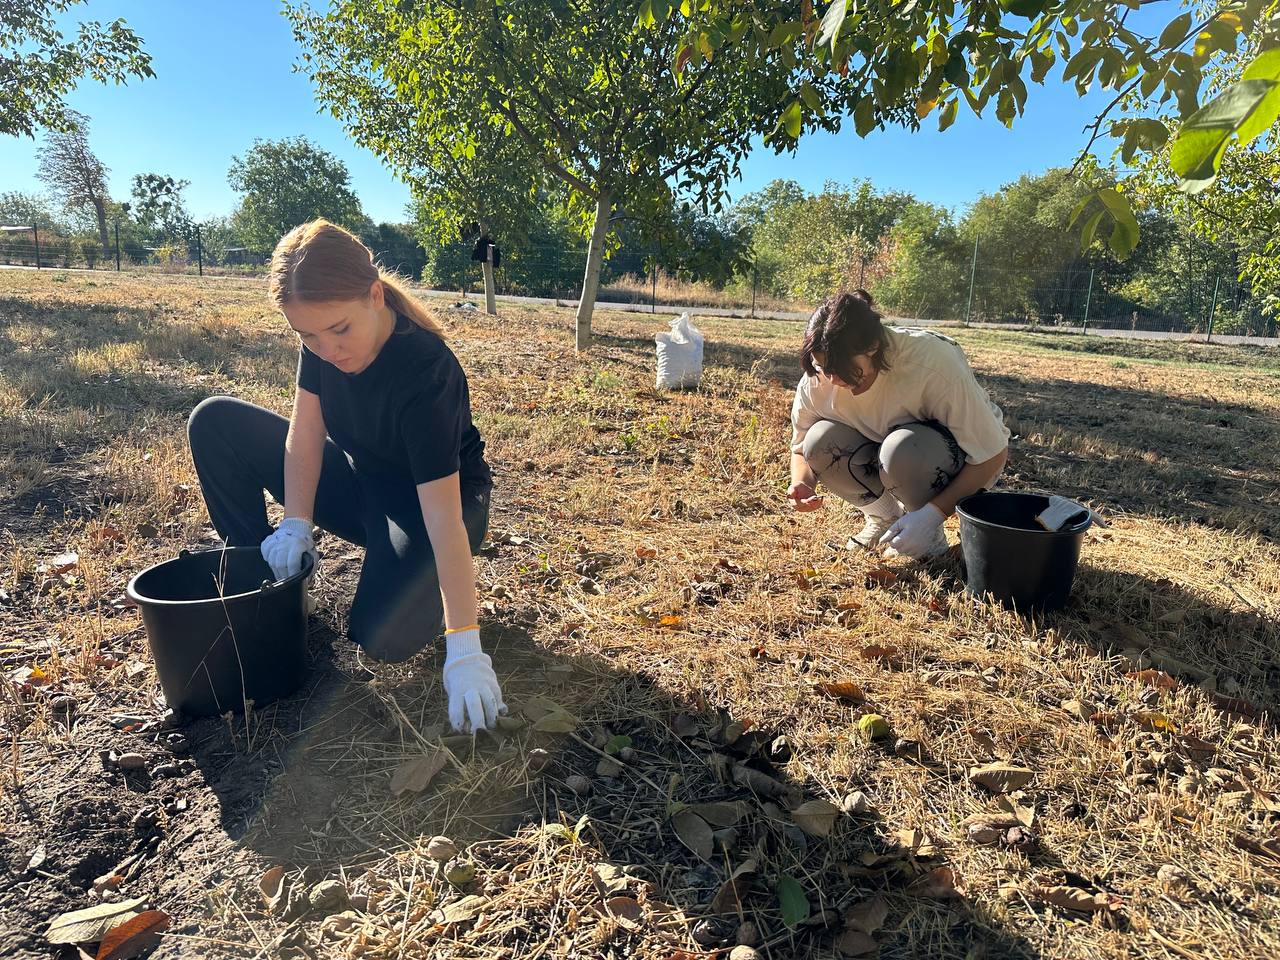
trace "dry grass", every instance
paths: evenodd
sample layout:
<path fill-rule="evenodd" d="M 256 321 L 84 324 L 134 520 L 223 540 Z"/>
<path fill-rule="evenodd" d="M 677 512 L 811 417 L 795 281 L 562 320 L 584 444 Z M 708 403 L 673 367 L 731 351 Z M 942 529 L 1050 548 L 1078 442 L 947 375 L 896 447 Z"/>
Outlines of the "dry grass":
<path fill-rule="evenodd" d="M 651 319 L 602 315 L 598 348 L 580 358 L 569 349 L 569 310 L 508 310 L 500 323 L 467 312 L 439 312 L 464 363 L 498 483 L 491 541 L 479 563 L 486 635 L 514 712 L 532 724 L 556 706 L 574 718 L 571 735 L 519 729 L 474 743 L 443 737 L 437 651 L 399 668 L 358 662 L 340 634 L 360 551 L 327 538 L 316 635 L 327 673 L 299 699 L 228 722 L 219 748 L 207 723 L 194 753 L 203 773 L 126 895 L 149 895 L 179 919 L 161 950 L 175 956 L 648 957 L 713 956 L 690 937 L 727 875 L 750 858 L 757 868 L 723 932 L 751 920 L 769 957 L 831 957 L 846 907 L 880 896 L 889 914 L 875 937 L 882 957 L 1275 957 L 1280 775 L 1272 727 L 1280 636 L 1280 380 L 1276 355 L 959 330 L 976 365 L 1016 425 L 1009 484 L 1088 498 L 1113 524 L 1087 542 L 1071 608 L 1041 623 L 966 598 L 957 555 L 929 565 L 892 564 L 892 582 L 869 580 L 878 563 L 841 548 L 854 519 L 840 507 L 802 518 L 781 509 L 795 324 L 699 319 L 709 338 L 703 390 L 666 396 L 652 392 Z M 136 614 L 116 602 L 128 575 L 209 533 L 181 431 L 187 410 L 202 396 L 224 391 L 286 411 L 295 350 L 252 282 L 0 273 L 0 469 L 9 557 L 2 587 L 5 751 L 0 826 L 15 878 L 48 915 L 89 902 L 55 868 L 50 823 L 69 822 L 77 794 L 111 795 L 93 829 L 107 835 L 150 801 L 76 757 L 139 739 L 107 718 L 157 715 L 156 687 Z M 975 845 L 960 823 L 995 803 L 965 772 L 1000 759 L 1035 771 L 1018 802 L 1035 810 L 1034 843 Z M 703 863 L 677 839 L 671 818 L 682 804 L 745 800 L 735 837 Z M 874 809 L 841 817 L 825 839 L 798 831 L 790 812 L 800 800 L 841 801 L 862 790 Z M 389 777 L 403 762 L 444 747 L 450 762 L 422 795 L 392 796 Z M 463 844 L 477 877 L 459 889 L 440 877 L 424 847 L 439 832 Z M 1044 904 L 1036 889 L 1056 884 L 1110 895 L 1113 907 L 1084 914 Z M 337 878 L 359 908 L 324 919 L 305 908 L 307 890 Z M 784 874 L 798 881 L 812 907 L 808 925 L 785 926 L 774 890 Z M 271 863 L 287 867 L 283 902 L 266 910 L 256 882 Z M 596 774 L 618 736 L 635 752 L 616 777 Z M 868 711 L 885 716 L 894 736 L 868 743 L 855 724 Z M 858 684 L 867 702 L 835 700 L 815 688 L 827 680 Z M 747 767 L 777 776 L 761 797 L 740 785 Z M 48 838 L 50 866 L 22 877 L 28 854 Z M 81 559 L 59 576 L 40 567 L 68 547 Z M 77 697 L 80 722 L 61 720 L 54 699 Z M 474 918 L 451 921 L 460 904 L 477 906 Z M 569 789 L 571 776 L 590 778 L 589 793 Z"/>
<path fill-rule="evenodd" d="M 721 288 L 706 283 L 684 280 L 660 270 L 655 286 L 654 277 L 628 273 L 601 287 L 600 296 L 601 301 L 647 303 L 655 297 L 658 305 L 670 304 L 720 308 L 747 311 L 754 305 L 758 311 L 805 311 L 811 309 L 812 304 L 781 298 L 763 289 L 757 290 L 753 301 L 751 281 L 740 281 L 731 287 Z"/>

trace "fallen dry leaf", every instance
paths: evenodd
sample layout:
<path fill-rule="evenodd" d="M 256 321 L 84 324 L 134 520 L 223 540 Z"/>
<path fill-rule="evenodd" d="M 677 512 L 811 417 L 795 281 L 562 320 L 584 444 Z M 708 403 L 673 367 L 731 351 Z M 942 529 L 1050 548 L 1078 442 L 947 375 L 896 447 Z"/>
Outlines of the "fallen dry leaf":
<path fill-rule="evenodd" d="M 625 921 L 633 925 L 641 919 L 643 912 L 642 906 L 635 898 L 627 896 L 615 896 L 605 901 L 605 906 L 609 913 L 618 920 Z"/>
<path fill-rule="evenodd" d="M 147 910 L 111 928 L 101 941 L 95 960 L 129 960 L 153 948 L 158 942 L 162 933 L 170 926 L 171 917 L 162 910 Z"/>
<path fill-rule="evenodd" d="M 1258 840 L 1237 832 L 1232 838 L 1234 845 L 1261 860 L 1267 865 L 1273 868 L 1280 867 L 1280 838 L 1269 838 L 1262 840 Z"/>
<path fill-rule="evenodd" d="M 877 661 L 889 665 L 894 665 L 900 662 L 900 651 L 896 646 L 872 644 L 862 648 L 859 652 L 862 659 L 870 661 Z"/>
<path fill-rule="evenodd" d="M 606 897 L 614 896 L 626 890 L 630 883 L 630 879 L 620 867 L 608 862 L 597 862 L 590 869 L 590 876 L 602 895 Z"/>
<path fill-rule="evenodd" d="M 969 768 L 969 779 L 994 793 L 1008 793 L 1019 789 L 1027 784 L 1034 776 L 1034 771 L 1017 765 L 1001 762 Z"/>
<path fill-rule="evenodd" d="M 687 809 L 696 814 L 713 826 L 720 827 L 728 827 L 737 824 L 747 812 L 746 804 L 739 802 L 712 802 L 714 803 L 691 804 Z"/>
<path fill-rule="evenodd" d="M 914 857 L 926 859 L 936 856 L 938 852 L 937 846 L 932 842 L 924 831 L 918 828 L 902 828 L 896 832 L 895 837 L 899 845 L 909 852 Z"/>
<path fill-rule="evenodd" d="M 802 804 L 791 812 L 792 819 L 800 829 L 811 836 L 826 837 L 830 834 L 841 813 L 840 809 L 834 804 L 822 799 L 815 799 Z"/>
<path fill-rule="evenodd" d="M 865 693 L 859 685 L 850 681 L 820 681 L 814 685 L 818 691 L 834 698 L 857 704 L 863 703 L 867 699 Z"/>
<path fill-rule="evenodd" d="M 787 789 L 785 785 L 767 774 L 741 764 L 735 764 L 732 770 L 732 778 L 735 784 L 767 798 L 776 798 L 786 795 Z"/>
<path fill-rule="evenodd" d="M 938 899 L 948 899 L 964 896 L 964 889 L 953 869 L 948 866 L 941 866 L 929 871 L 910 887 L 915 892 L 921 895 Z"/>
<path fill-rule="evenodd" d="M 653 548 L 644 546 L 640 546 L 635 549 L 635 555 L 637 559 L 652 559 L 657 557 L 657 550 Z"/>
<path fill-rule="evenodd" d="M 102 904 L 80 910 L 64 913 L 52 920 L 45 936 L 50 944 L 69 944 L 99 942 L 110 928 L 138 914 L 144 898 L 137 898 L 115 903 Z"/>
<path fill-rule="evenodd" d="M 847 957 L 860 957 L 869 955 L 878 951 L 879 945 L 871 936 L 861 930 L 851 929 L 842 932 L 834 939 L 833 946 L 839 955 Z"/>
<path fill-rule="evenodd" d="M 698 857 L 705 861 L 709 861 L 714 851 L 714 833 L 709 824 L 699 816 L 688 809 L 684 809 L 675 814 L 671 819 L 672 826 L 681 842 Z"/>
<path fill-rule="evenodd" d="M 898 574 L 892 570 L 886 567 L 878 567 L 867 572 L 866 577 L 867 587 L 891 585 L 898 580 Z"/>
<path fill-rule="evenodd" d="M 53 576 L 58 576 L 75 569 L 79 562 L 78 552 L 68 551 L 50 559 L 40 572 Z"/>
<path fill-rule="evenodd" d="M 882 926 L 889 912 L 887 903 L 881 897 L 876 897 L 870 900 L 859 902 L 848 907 L 844 914 L 844 921 L 847 927 L 868 934 L 873 934 Z"/>
<path fill-rule="evenodd" d="M 1176 689 L 1178 685 L 1177 679 L 1161 670 L 1151 668 L 1127 674 L 1128 678 L 1158 689 L 1171 690 Z"/>
<path fill-rule="evenodd" d="M 573 718 L 566 713 L 561 712 L 546 714 L 533 723 L 531 729 L 536 732 L 558 734 L 567 734 L 573 732 L 577 725 Z"/>
<path fill-rule="evenodd" d="M 488 904 L 488 900 L 484 896 L 474 895 L 469 895 L 432 912 L 430 919 L 434 924 L 444 926 L 468 921 L 478 916 Z"/>
<path fill-rule="evenodd" d="M 433 750 L 424 755 L 410 759 L 397 768 L 391 779 L 390 788 L 393 795 L 400 796 L 407 792 L 420 793 L 428 787 L 433 778 L 447 765 L 447 753 L 442 750 Z"/>
<path fill-rule="evenodd" d="M 710 904 L 711 914 L 720 915 L 739 912 L 744 906 L 743 901 L 757 869 L 757 862 L 753 859 L 748 859 L 742 863 L 718 889 Z"/>
<path fill-rule="evenodd" d="M 1060 886 L 1036 886 L 1031 888 L 1031 893 L 1043 902 L 1069 910 L 1084 912 L 1093 912 L 1108 909 L 1118 904 L 1118 899 L 1106 893 L 1092 893 L 1077 887 L 1058 885 Z"/>
<path fill-rule="evenodd" d="M 274 910 L 279 903 L 284 890 L 283 880 L 285 873 L 285 867 L 281 865 L 275 865 L 266 870 L 259 881 L 258 886 L 265 903 L 269 910 Z"/>

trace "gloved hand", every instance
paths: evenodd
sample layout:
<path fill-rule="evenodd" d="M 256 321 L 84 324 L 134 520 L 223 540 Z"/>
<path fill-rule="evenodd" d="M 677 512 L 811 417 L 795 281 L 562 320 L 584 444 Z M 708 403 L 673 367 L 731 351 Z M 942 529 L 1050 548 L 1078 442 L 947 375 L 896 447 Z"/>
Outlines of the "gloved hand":
<path fill-rule="evenodd" d="M 880 545 L 887 546 L 899 555 L 914 558 L 920 558 L 935 552 L 942 526 L 945 521 L 945 514 L 931 502 L 896 519 L 879 541 Z M 945 549 L 945 538 L 942 545 Z"/>
<path fill-rule="evenodd" d="M 262 541 L 260 550 L 278 581 L 298 573 L 302 568 L 303 558 L 308 552 L 312 556 L 313 571 L 317 558 L 312 533 L 312 523 L 305 518 L 291 517 L 283 520 L 274 532 Z"/>
<path fill-rule="evenodd" d="M 482 728 L 492 728 L 498 716 L 507 712 L 500 688 L 490 657 L 482 652 L 478 628 L 472 628 L 446 635 L 446 658 L 443 670 L 443 683 L 448 699 L 448 714 L 451 725 L 455 731 L 474 733 Z"/>

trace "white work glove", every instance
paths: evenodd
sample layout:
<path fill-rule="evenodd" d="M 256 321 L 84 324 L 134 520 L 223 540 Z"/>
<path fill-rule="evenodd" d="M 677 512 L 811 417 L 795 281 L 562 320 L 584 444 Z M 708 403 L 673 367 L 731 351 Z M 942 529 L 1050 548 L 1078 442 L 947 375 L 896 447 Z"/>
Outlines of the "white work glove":
<path fill-rule="evenodd" d="M 263 557 L 267 562 L 277 580 L 282 580 L 299 572 L 302 568 L 303 556 L 311 553 L 313 570 L 317 559 L 312 534 L 312 523 L 307 519 L 292 517 L 282 520 L 274 532 L 262 541 L 260 549 Z"/>
<path fill-rule="evenodd" d="M 478 628 L 471 628 L 460 632 L 446 635 L 446 658 L 443 670 L 443 683 L 448 699 L 448 714 L 451 726 L 457 731 L 474 733 L 482 728 L 488 729 L 493 727 L 498 716 L 506 713 L 507 709 L 490 657 L 482 652 Z"/>
<path fill-rule="evenodd" d="M 940 509 L 930 502 L 919 509 L 909 512 L 897 519 L 879 541 L 880 545 L 887 546 L 902 556 L 917 558 L 922 557 L 935 540 L 937 532 L 945 521 L 945 516 Z"/>

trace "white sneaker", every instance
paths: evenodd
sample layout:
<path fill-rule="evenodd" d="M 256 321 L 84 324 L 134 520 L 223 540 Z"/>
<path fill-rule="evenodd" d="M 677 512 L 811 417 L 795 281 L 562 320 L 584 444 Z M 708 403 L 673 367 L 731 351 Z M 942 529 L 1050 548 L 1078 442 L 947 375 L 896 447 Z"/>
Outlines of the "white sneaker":
<path fill-rule="evenodd" d="M 950 548 L 946 538 L 944 526 L 940 524 L 935 530 L 935 534 L 929 543 L 921 553 L 909 557 L 913 559 L 922 559 L 940 556 L 946 553 Z M 885 546 L 884 551 L 884 556 L 890 558 L 908 556 L 891 547 Z"/>
<path fill-rule="evenodd" d="M 875 548 L 883 536 L 893 524 L 897 518 L 865 514 L 865 524 L 861 531 L 849 539 L 846 545 L 847 549 L 864 548 L 870 550 Z"/>

